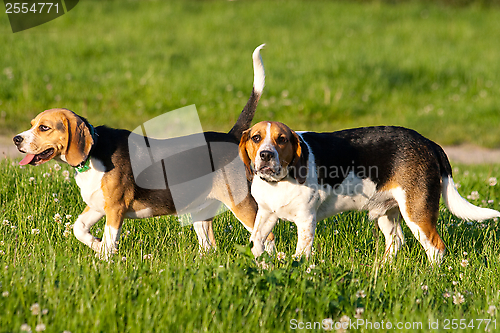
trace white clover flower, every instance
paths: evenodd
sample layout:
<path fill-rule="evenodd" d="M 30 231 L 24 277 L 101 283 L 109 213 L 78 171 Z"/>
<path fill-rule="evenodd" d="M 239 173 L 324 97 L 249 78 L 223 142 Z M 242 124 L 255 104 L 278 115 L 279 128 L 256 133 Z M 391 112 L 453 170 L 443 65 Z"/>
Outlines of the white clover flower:
<path fill-rule="evenodd" d="M 5 219 L 4 221 L 3 219 L 2 225 L 7 226 L 11 223 L 9 221 Z"/>
<path fill-rule="evenodd" d="M 68 238 L 71 234 L 71 230 L 66 229 L 63 233 L 63 237 L 64 237 Z"/>
<path fill-rule="evenodd" d="M 2 297 L 8 297 L 9 295 L 9 291 L 5 291 L 2 293 Z"/>
<path fill-rule="evenodd" d="M 428 289 L 428 285 L 421 285 L 421 289 L 424 291 L 427 291 Z"/>
<path fill-rule="evenodd" d="M 341 326 L 345 326 L 342 324 L 349 323 L 350 323 L 351 320 L 349 316 L 345 315 L 343 316 L 339 319 L 339 321 L 341 324 Z"/>
<path fill-rule="evenodd" d="M 455 286 L 459 284 L 459 282 L 457 281 L 452 281 L 452 284 Z"/>
<path fill-rule="evenodd" d="M 31 327 L 26 323 L 25 323 L 21 325 L 20 330 L 26 332 L 31 332 Z"/>
<path fill-rule="evenodd" d="M 451 294 L 447 291 L 441 295 L 446 298 L 452 297 L 451 296 Z"/>
<path fill-rule="evenodd" d="M 143 256 L 144 261 L 145 260 L 150 259 L 152 259 L 153 255 L 151 254 L 147 254 Z"/>
<path fill-rule="evenodd" d="M 30 182 L 34 182 L 35 181 L 35 177 L 30 177 L 29 180 Z"/>
<path fill-rule="evenodd" d="M 264 270 L 269 270 L 270 267 L 269 264 L 266 263 L 264 259 L 263 261 L 259 262 L 257 262 L 257 266 Z"/>
<path fill-rule="evenodd" d="M 316 266 L 314 264 L 310 265 L 306 270 L 306 273 L 309 273 L 307 274 L 311 273 L 311 272 Z"/>
<path fill-rule="evenodd" d="M 61 166 L 60 165 L 56 163 L 54 166 L 54 170 L 57 171 L 61 170 Z"/>
<path fill-rule="evenodd" d="M 68 170 L 64 170 L 63 169 L 62 174 L 64 177 L 69 177 L 70 174 Z"/>
<path fill-rule="evenodd" d="M 454 296 L 453 294 L 453 303 L 457 305 L 461 304 L 465 302 L 465 299 L 463 295 L 458 292 L 457 293 L 456 292 Z"/>
<path fill-rule="evenodd" d="M 0 250 L 0 255 L 5 255 L 5 252 L 2 250 Z"/>
<path fill-rule="evenodd" d="M 35 304 L 31 305 L 30 310 L 33 316 L 34 315 L 39 315 L 40 313 L 40 305 L 37 303 L 33 303 Z"/>
<path fill-rule="evenodd" d="M 365 298 L 366 296 L 365 292 L 364 290 L 360 290 L 356 293 L 356 297 L 359 298 Z"/>
<path fill-rule="evenodd" d="M 65 216 L 66 219 L 71 219 L 72 217 L 72 215 L 68 214 L 66 215 Z"/>
<path fill-rule="evenodd" d="M 356 308 L 355 310 L 355 314 L 354 316 L 355 318 L 359 319 L 361 318 L 363 313 L 364 313 L 364 308 Z"/>
<path fill-rule="evenodd" d="M 479 191 L 472 191 L 470 195 L 467 196 L 467 199 L 472 200 L 476 200 L 480 198 L 480 196 L 478 192 Z"/>
<path fill-rule="evenodd" d="M 495 305 L 490 305 L 488 309 L 487 313 L 492 316 L 495 316 L 496 310 L 497 310 Z"/>
<path fill-rule="evenodd" d="M 38 228 L 34 228 L 31 230 L 31 234 L 40 234 L 40 230 Z"/>
<path fill-rule="evenodd" d="M 286 258 L 286 254 L 283 252 L 279 252 L 276 254 L 276 258 L 279 260 L 285 260 Z"/>
<path fill-rule="evenodd" d="M 4 246 L 5 242 L 4 244 L 4 241 L 0 241 L 0 246 Z"/>
<path fill-rule="evenodd" d="M 466 267 L 470 264 L 469 263 L 467 259 L 463 259 L 461 262 L 461 266 L 465 268 Z"/>
<path fill-rule="evenodd" d="M 492 186 L 493 186 L 497 185 L 497 178 L 495 177 L 490 177 L 488 180 L 489 185 Z"/>
<path fill-rule="evenodd" d="M 40 332 L 45 331 L 46 329 L 46 325 L 42 323 L 40 324 L 39 324 L 35 327 L 35 331 Z"/>

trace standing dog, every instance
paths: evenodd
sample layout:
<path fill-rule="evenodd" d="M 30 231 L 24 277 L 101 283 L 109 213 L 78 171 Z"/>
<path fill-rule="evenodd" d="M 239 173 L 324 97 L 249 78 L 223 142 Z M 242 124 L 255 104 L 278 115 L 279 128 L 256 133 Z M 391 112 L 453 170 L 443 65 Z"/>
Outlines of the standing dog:
<path fill-rule="evenodd" d="M 189 136 L 162 141 L 139 136 L 126 130 L 112 129 L 104 126 L 94 127 L 85 119 L 66 109 L 51 109 L 41 113 L 31 122 L 32 128 L 14 137 L 14 142 L 20 151 L 27 154 L 20 164 L 40 165 L 56 157 L 76 168 L 77 174 L 75 178 L 87 207 L 74 223 L 74 233 L 76 238 L 106 258 L 115 251 L 124 218 L 141 218 L 182 213 L 190 211 L 201 212 L 208 209 L 215 214 L 218 207 L 189 205 L 176 207 L 168 183 L 161 189 L 149 189 L 138 186 L 133 176 L 146 177 L 153 172 L 135 175 L 131 161 L 130 142 L 143 142 L 172 151 L 182 151 Z M 217 174 L 205 187 L 202 194 L 208 198 L 223 202 L 245 226 L 250 232 L 253 228 L 257 206 L 249 191 L 249 184 L 244 174 L 244 166 L 239 169 L 233 166 L 223 167 L 236 158 L 238 162 L 238 144 L 243 131 L 249 128 L 264 86 L 265 77 L 263 64 L 260 55 L 261 45 L 253 52 L 254 84 L 251 96 L 233 128 L 227 133 L 206 132 L 201 134 L 209 146 L 223 143 L 227 149 L 210 154 L 212 168 L 217 169 L 224 168 L 224 172 Z M 203 219 L 194 223 L 201 248 L 208 249 L 215 245 L 211 219 Z M 102 240 L 94 237 L 90 232 L 90 228 L 104 216 L 106 216 L 106 224 Z M 196 169 L 196 165 L 182 165 L 182 159 L 174 159 L 182 154 L 174 154 L 171 160 L 178 163 L 176 170 Z M 192 149 L 190 153 L 191 161 L 200 154 L 200 150 Z M 229 192 L 227 178 L 233 179 L 239 186 L 232 186 Z M 153 171 L 165 166 L 163 160 L 152 166 Z M 132 153 L 149 155 L 147 149 L 139 150 Z M 271 235 L 269 246 L 273 247 L 273 240 Z M 235 196 L 243 198 L 236 203 Z"/>
<path fill-rule="evenodd" d="M 474 206 L 461 197 L 454 184 L 449 160 L 440 146 L 412 130 L 399 127 L 371 127 L 345 130 L 331 133 L 295 132 L 282 123 L 272 122 L 260 122 L 243 133 L 240 144 L 240 156 L 247 167 L 247 174 L 252 180 L 251 192 L 258 204 L 258 212 L 251 238 L 254 256 L 262 255 L 264 239 L 270 232 L 279 217 L 296 223 L 298 232 L 296 255 L 311 255 L 316 222 L 341 212 L 351 210 L 367 210 L 371 219 L 376 219 L 385 237 L 386 246 L 384 260 L 395 257 L 404 242 L 404 238 L 399 219 L 399 213 L 424 248 L 431 263 L 439 263 L 445 252 L 445 245 L 436 230 L 441 193 L 446 205 L 454 215 L 462 219 L 479 221 L 500 216 L 498 211 Z"/>

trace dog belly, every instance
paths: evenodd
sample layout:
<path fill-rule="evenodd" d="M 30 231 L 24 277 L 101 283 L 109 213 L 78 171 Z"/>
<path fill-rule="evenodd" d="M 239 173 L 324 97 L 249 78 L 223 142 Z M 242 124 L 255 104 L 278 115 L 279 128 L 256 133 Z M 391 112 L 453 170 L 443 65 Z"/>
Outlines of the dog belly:
<path fill-rule="evenodd" d="M 319 207 L 317 213 L 317 220 L 319 221 L 342 212 L 354 210 L 358 211 L 366 209 L 375 204 L 373 203 L 376 192 L 376 183 L 369 179 L 362 179 L 357 177 L 351 172 L 342 183 L 334 188 L 328 185 L 324 191 L 329 194 Z"/>
<path fill-rule="evenodd" d="M 369 200 L 367 198 L 358 196 L 353 197 L 349 196 L 342 196 L 330 195 L 320 206 L 317 212 L 317 220 L 320 221 L 345 211 L 361 210 L 365 207 Z"/>
<path fill-rule="evenodd" d="M 153 210 L 150 208 L 145 208 L 140 210 L 134 211 L 128 211 L 125 215 L 126 218 L 137 219 L 148 218 L 153 216 Z"/>

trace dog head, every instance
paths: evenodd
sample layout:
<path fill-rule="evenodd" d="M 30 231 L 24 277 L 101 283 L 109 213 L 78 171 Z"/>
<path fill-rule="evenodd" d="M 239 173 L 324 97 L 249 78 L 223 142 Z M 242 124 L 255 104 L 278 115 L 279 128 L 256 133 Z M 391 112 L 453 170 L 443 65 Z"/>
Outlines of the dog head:
<path fill-rule="evenodd" d="M 301 176 L 299 171 L 304 164 L 299 136 L 287 126 L 281 123 L 264 121 L 256 124 L 251 128 L 243 133 L 239 146 L 239 153 L 246 167 L 247 177 L 251 180 L 254 174 L 267 181 L 272 182 L 276 182 L 285 178 L 289 173 L 291 168 L 295 169 L 290 175 L 296 179 L 300 183 L 304 183 L 305 177 Z"/>
<path fill-rule="evenodd" d="M 17 135 L 13 139 L 19 151 L 28 155 L 19 163 L 22 165 L 30 164 L 33 165 L 39 165 L 48 161 L 56 157 L 60 157 L 64 161 L 74 167 L 86 161 L 94 142 L 88 123 L 85 119 L 66 109 L 50 109 L 41 113 L 31 121 L 32 127 L 28 130 Z"/>

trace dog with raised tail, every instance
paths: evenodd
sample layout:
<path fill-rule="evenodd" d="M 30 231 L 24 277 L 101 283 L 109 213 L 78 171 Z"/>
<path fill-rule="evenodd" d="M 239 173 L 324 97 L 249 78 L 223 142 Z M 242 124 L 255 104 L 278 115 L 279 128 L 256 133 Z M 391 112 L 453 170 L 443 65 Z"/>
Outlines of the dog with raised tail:
<path fill-rule="evenodd" d="M 500 217 L 500 212 L 492 209 L 482 208 L 473 205 L 460 196 L 453 181 L 450 163 L 444 151 L 438 144 L 407 128 L 389 126 L 358 128 L 329 133 L 295 132 L 282 123 L 266 121 L 257 124 L 243 133 L 240 144 L 240 156 L 245 164 L 248 177 L 252 181 L 251 192 L 258 204 L 258 212 L 250 240 L 253 244 L 252 252 L 256 256 L 262 255 L 264 241 L 279 218 L 291 221 L 297 225 L 298 241 L 295 254 L 310 256 L 317 222 L 344 211 L 355 210 L 367 210 L 370 218 L 376 220 L 385 237 L 385 252 L 383 261 L 394 258 L 404 242 L 400 221 L 400 215 L 424 248 L 428 258 L 433 263 L 440 263 L 445 252 L 445 245 L 436 229 L 439 212 L 439 203 L 441 194 L 446 205 L 453 214 L 462 219 L 478 221 Z"/>
<path fill-rule="evenodd" d="M 30 129 L 15 136 L 13 140 L 19 151 L 27 154 L 19 164 L 39 165 L 55 158 L 69 164 L 77 170 L 76 181 L 81 190 L 82 197 L 87 206 L 74 223 L 74 233 L 76 238 L 97 252 L 104 258 L 115 252 L 124 218 L 143 218 L 193 212 L 194 227 L 198 237 L 200 248 L 207 250 L 216 246 L 212 226 L 212 217 L 216 215 L 221 202 L 227 206 L 249 231 L 253 229 L 257 206 L 250 193 L 250 185 L 245 176 L 244 167 L 238 157 L 238 146 L 242 133 L 249 128 L 264 88 L 265 74 L 260 52 L 264 44 L 253 51 L 254 83 L 252 93 L 234 126 L 228 133 L 206 132 L 189 136 L 163 140 L 156 140 L 121 129 L 114 129 L 103 126 L 93 127 L 86 119 L 67 109 L 53 109 L 44 111 L 32 120 Z M 159 171 L 162 178 L 166 166 L 171 166 L 181 176 L 190 175 L 193 184 L 197 178 L 207 176 L 199 165 L 211 166 L 208 173 L 213 176 L 203 184 L 203 188 L 195 188 L 199 193 L 197 199 L 179 206 L 175 201 L 170 178 L 155 188 Z M 170 156 L 168 160 L 157 161 L 141 174 L 134 173 L 131 158 L 150 158 L 150 150 L 153 145 L 165 156 Z M 106 224 L 102 239 L 93 237 L 89 229 L 106 215 Z M 200 137 L 208 144 L 193 148 L 188 143 L 194 135 Z M 269 238 L 269 249 L 273 249 L 274 239 L 272 234 Z M 137 185 L 138 180 L 151 187 Z M 241 168 L 234 164 L 233 159 L 241 163 Z M 210 200 L 216 201 L 217 205 L 210 204 Z M 143 144 L 142 148 L 136 143 Z"/>

